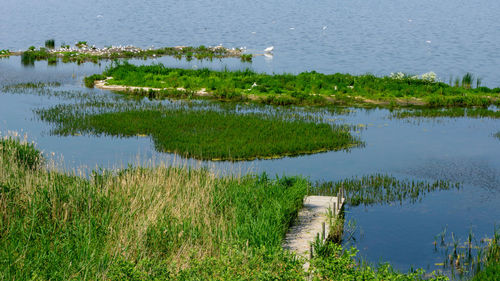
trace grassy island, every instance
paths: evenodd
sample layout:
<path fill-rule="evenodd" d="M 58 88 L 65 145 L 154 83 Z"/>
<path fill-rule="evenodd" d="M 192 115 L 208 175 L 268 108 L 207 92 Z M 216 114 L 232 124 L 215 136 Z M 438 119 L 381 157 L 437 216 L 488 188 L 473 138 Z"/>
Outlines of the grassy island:
<path fill-rule="evenodd" d="M 363 143 L 358 138 L 351 135 L 351 128 L 347 126 L 323 123 L 317 123 L 291 117 L 254 113 L 242 114 L 209 110 L 170 109 L 163 107 L 124 107 L 119 109 L 102 112 L 90 113 L 76 105 L 60 105 L 47 109 L 43 109 L 36 111 L 42 120 L 56 124 L 53 133 L 60 135 L 91 134 L 103 134 L 121 137 L 150 136 L 158 151 L 173 152 L 186 157 L 208 160 L 249 160 L 257 158 L 264 159 L 315 153 L 333 150 L 345 150 Z"/>
<path fill-rule="evenodd" d="M 162 166 L 154 168 L 131 168 L 113 172 L 97 171 L 85 178 L 46 168 L 41 154 L 33 145 L 13 139 L 2 139 L 0 145 L 0 279 L 5 280 L 400 280 L 446 280 L 445 277 L 424 274 L 420 269 L 407 274 L 398 273 L 387 264 L 374 268 L 356 264 L 356 249 L 346 250 L 334 243 L 315 244 L 315 255 L 307 272 L 303 268 L 304 260 L 282 249 L 281 244 L 285 233 L 295 217 L 310 186 L 309 182 L 300 177 L 286 177 L 270 179 L 267 175 L 221 178 L 206 170 L 201 170 Z"/>
<path fill-rule="evenodd" d="M 44 47 L 37 48 L 34 46 L 29 47 L 28 50 L 21 52 L 10 52 L 7 50 L 0 51 L 0 56 L 20 55 L 22 64 L 28 65 L 40 60 L 47 60 L 49 64 L 55 64 L 60 60 L 65 63 L 72 62 L 80 63 L 89 62 L 97 63 L 101 60 L 110 60 L 124 58 L 135 58 L 144 59 L 165 56 L 171 56 L 179 59 L 184 58 L 189 61 L 193 59 L 204 60 L 209 60 L 227 58 L 231 57 L 238 58 L 244 62 L 252 62 L 253 54 L 245 54 L 243 49 L 230 48 L 231 49 L 220 46 L 208 47 L 202 45 L 197 47 L 187 46 L 166 47 L 156 48 L 148 48 L 144 49 L 132 46 L 110 46 L 102 48 L 91 46 L 85 41 L 81 41 L 75 44 L 75 48 L 68 45 L 63 45 L 59 48 L 54 48 L 54 40 L 47 40 Z"/>
<path fill-rule="evenodd" d="M 500 88 L 492 89 L 480 86 L 480 80 L 476 83 L 477 88 L 472 88 L 473 78 L 470 74 L 455 85 L 451 86 L 442 82 L 437 82 L 432 75 L 413 77 L 402 74 L 383 77 L 378 77 L 369 74 L 357 76 L 339 73 L 328 75 L 315 72 L 307 72 L 296 75 L 290 74 L 277 74 L 273 75 L 257 73 L 249 70 L 243 71 L 217 71 L 205 69 L 196 70 L 172 68 L 159 64 L 144 66 L 136 66 L 125 62 L 116 64 L 108 69 L 101 75 L 94 75 L 86 78 L 86 86 L 93 86 L 95 81 L 109 78 L 101 87 L 116 90 L 128 90 L 140 94 L 158 97 L 186 95 L 195 96 L 207 96 L 221 99 L 242 100 L 281 105 L 327 105 L 331 104 L 342 105 L 435 107 L 469 107 L 476 106 L 483 107 L 500 104 Z"/>

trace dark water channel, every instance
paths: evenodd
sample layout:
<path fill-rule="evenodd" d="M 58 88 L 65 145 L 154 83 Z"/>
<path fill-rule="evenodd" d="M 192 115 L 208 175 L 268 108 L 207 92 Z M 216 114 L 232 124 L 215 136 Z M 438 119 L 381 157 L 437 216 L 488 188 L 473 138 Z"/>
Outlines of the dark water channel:
<path fill-rule="evenodd" d="M 433 238 L 446 227 L 448 234 L 453 232 L 456 238 L 465 241 L 467 235 L 471 229 L 478 239 L 491 235 L 495 224 L 500 225 L 500 141 L 492 135 L 500 130 L 500 122 L 494 119 L 450 118 L 428 119 L 391 119 L 389 110 L 382 109 L 367 110 L 354 108 L 350 114 L 325 116 L 325 118 L 336 122 L 357 125 L 361 128 L 356 132 L 367 145 L 362 148 L 355 148 L 348 152 L 342 151 L 273 160 L 262 160 L 234 163 L 222 162 L 203 162 L 181 159 L 172 155 L 155 152 L 152 141 L 147 137 L 126 138 L 83 136 L 58 137 L 50 134 L 51 126 L 38 120 L 33 112 L 34 109 L 71 101 L 46 96 L 0 93 L 0 130 L 4 135 L 11 131 L 25 134 L 50 156 L 54 151 L 56 159 L 62 159 L 66 169 L 105 167 L 103 168 L 118 168 L 152 159 L 196 166 L 205 165 L 225 173 L 266 172 L 271 175 L 290 175 L 301 174 L 313 180 L 335 180 L 375 173 L 386 173 L 400 178 L 431 181 L 443 179 L 463 183 L 463 189 L 437 192 L 428 195 L 420 202 L 412 204 L 408 202 L 385 205 L 346 207 L 346 219 L 355 221 L 357 225 L 354 244 L 360 251 L 361 257 L 372 263 L 389 261 L 399 270 L 406 271 L 411 267 L 421 267 L 432 270 L 441 268 L 435 264 L 443 261 L 442 254 L 434 252 Z M 22 67 L 18 56 L 13 58 L 0 60 L 0 86 L 29 81 L 58 81 L 62 83 L 61 89 L 87 92 L 98 95 L 113 95 L 112 93 L 95 89 L 85 89 L 82 85 L 82 76 L 101 71 L 104 66 L 89 64 L 60 64 L 56 67 L 48 66 L 46 62 L 37 62 L 34 67 Z M 162 60 L 165 64 L 192 67 L 193 63 L 166 58 Z M 242 68 L 242 63 L 230 60 L 224 62 L 232 68 Z M 215 68 L 220 67 L 220 62 L 205 63 Z"/>
<path fill-rule="evenodd" d="M 170 66 L 242 69 L 249 67 L 257 71 L 294 73 L 313 70 L 326 73 L 338 72 L 359 74 L 369 72 L 382 76 L 397 71 L 416 74 L 434 71 L 442 81 L 471 72 L 482 78 L 483 86 L 499 87 L 500 43 L 500 2 L 483 0 L 469 1 L 444 0 L 360 1 L 202 1 L 198 0 L 178 1 L 25 1 L 3 0 L 0 21 L 0 49 L 20 50 L 32 45 L 41 46 L 46 39 L 55 38 L 57 45 L 83 40 L 98 46 L 132 44 L 137 46 L 214 45 L 222 44 L 227 47 L 246 46 L 249 52 L 258 53 L 268 46 L 275 46 L 273 58 L 257 57 L 251 65 L 230 58 L 221 62 L 178 61 L 169 57 L 157 60 Z M 366 110 L 356 109 L 352 115 L 330 116 L 338 122 L 364 126 L 358 133 L 367 146 L 346 152 L 331 152 L 299 157 L 236 163 L 205 163 L 186 161 L 191 165 L 208 165 L 224 172 L 266 172 L 270 174 L 304 175 L 313 180 L 335 180 L 375 173 L 387 173 L 402 179 L 433 180 L 444 179 L 463 183 L 463 189 L 430 193 L 420 203 L 346 207 L 346 217 L 357 222 L 355 246 L 360 250 L 360 255 L 369 262 L 389 261 L 398 269 L 406 271 L 412 266 L 435 270 L 443 259 L 442 255 L 434 252 L 434 236 L 445 228 L 463 242 L 471 229 L 478 239 L 491 235 L 495 224 L 500 226 L 500 140 L 492 136 L 500 130 L 500 120 L 463 118 L 415 119 L 403 120 L 391 119 L 389 110 Z M 0 93 L 0 131 L 4 136 L 10 130 L 25 134 L 49 155 L 54 152 L 68 169 L 83 167 L 117 168 L 149 159 L 172 161 L 177 157 L 156 152 L 149 137 L 126 138 L 79 136 L 62 137 L 50 135 L 50 125 L 37 120 L 32 110 L 66 101 L 41 96 Z M 22 67 L 18 57 L 0 60 L 0 86 L 22 82 L 45 81 L 60 81 L 62 89 L 88 91 L 92 93 L 110 95 L 104 91 L 83 89 L 81 79 L 86 75 L 101 72 L 107 64 L 61 64 L 49 67 L 46 62 L 37 62 L 34 67 Z M 151 63 L 151 61 L 134 61 L 134 63 Z"/>

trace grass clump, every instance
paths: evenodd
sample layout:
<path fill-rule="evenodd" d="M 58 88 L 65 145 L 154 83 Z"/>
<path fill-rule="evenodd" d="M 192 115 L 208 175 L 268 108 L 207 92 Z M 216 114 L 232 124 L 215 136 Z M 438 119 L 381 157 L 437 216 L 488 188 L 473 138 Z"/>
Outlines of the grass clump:
<path fill-rule="evenodd" d="M 7 49 L 1 49 L 0 52 L 0 56 L 7 56 L 11 55 L 11 52 Z"/>
<path fill-rule="evenodd" d="M 346 179 L 335 182 L 318 182 L 315 186 L 311 188 L 310 193 L 316 195 L 336 196 L 342 188 L 347 203 L 353 206 L 363 205 L 386 204 L 397 202 L 401 204 L 406 200 L 410 200 L 410 202 L 416 202 L 422 199 L 426 194 L 434 191 L 456 189 L 460 188 L 460 184 L 455 184 L 445 181 L 437 181 L 430 183 L 419 181 L 399 180 L 393 176 L 378 174 L 367 175 L 360 178 Z"/>
<path fill-rule="evenodd" d="M 307 72 L 296 75 L 288 74 L 277 74 L 273 75 L 256 73 L 250 70 L 240 71 L 216 71 L 205 69 L 194 70 L 170 68 L 160 64 L 144 66 L 136 66 L 125 62 L 116 64 L 106 70 L 103 74 L 114 78 L 107 82 L 112 85 L 147 87 L 162 89 L 169 88 L 174 89 L 181 88 L 195 92 L 203 89 L 216 97 L 228 93 L 249 98 L 260 102 L 285 105 L 290 104 L 316 104 L 321 105 L 330 104 L 388 106 L 452 107 L 487 106 L 494 104 L 500 104 L 500 88 L 492 89 L 482 87 L 473 89 L 465 87 L 453 87 L 427 77 L 417 78 L 403 76 L 399 78 L 389 77 L 377 77 L 369 74 L 356 76 L 338 73 L 329 75 L 314 72 Z"/>
<path fill-rule="evenodd" d="M 55 46 L 55 40 L 53 39 L 49 39 L 45 41 L 45 47 L 49 49 L 53 49 Z"/>
<path fill-rule="evenodd" d="M 498 138 L 500 141 L 500 131 L 495 134 L 494 133 L 494 137 Z"/>
<path fill-rule="evenodd" d="M 105 75 L 97 74 L 93 74 L 93 75 L 85 77 L 84 79 L 84 83 L 86 87 L 91 88 L 93 88 L 95 84 L 95 81 L 101 80 L 105 80 L 106 78 L 106 76 Z"/>
<path fill-rule="evenodd" d="M 22 167 L 30 169 L 35 169 L 41 165 L 43 160 L 42 153 L 36 149 L 33 143 L 29 143 L 25 141 L 21 142 L 16 138 L 8 137 L 0 139 L 0 154 L 2 157 L 12 159 L 14 163 Z"/>
<path fill-rule="evenodd" d="M 359 139 L 351 135 L 349 127 L 341 125 L 311 122 L 302 119 L 283 116 L 254 113 L 242 114 L 212 110 L 194 110 L 182 108 L 148 107 L 125 107 L 115 110 L 93 113 L 86 110 L 81 110 L 78 105 L 60 105 L 52 108 L 39 110 L 38 114 L 42 120 L 52 123 L 56 126 L 52 133 L 63 135 L 72 135 L 77 133 L 90 134 L 103 134 L 122 137 L 145 136 L 151 137 L 158 151 L 177 153 L 182 156 L 199 159 L 222 160 L 248 160 L 258 158 L 273 158 L 345 149 L 362 144 Z"/>

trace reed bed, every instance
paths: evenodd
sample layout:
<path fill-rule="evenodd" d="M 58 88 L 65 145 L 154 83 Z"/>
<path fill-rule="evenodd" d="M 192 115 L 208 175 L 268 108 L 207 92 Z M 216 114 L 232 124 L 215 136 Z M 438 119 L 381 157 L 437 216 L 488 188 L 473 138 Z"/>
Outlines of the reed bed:
<path fill-rule="evenodd" d="M 250 70 L 240 71 L 218 71 L 203 69 L 198 70 L 170 68 L 160 64 L 144 66 L 137 66 L 125 62 L 117 63 L 105 70 L 103 74 L 86 78 L 86 84 L 91 85 L 97 80 L 107 77 L 114 77 L 106 82 L 111 85 L 147 87 L 163 89 L 182 89 L 195 92 L 203 89 L 215 96 L 240 99 L 244 98 L 261 102 L 282 105 L 298 104 L 305 105 L 322 105 L 331 104 L 379 106 L 461 107 L 478 106 L 486 107 L 493 104 L 500 104 L 500 88 L 491 89 L 484 87 L 474 88 L 457 86 L 456 87 L 432 80 L 405 76 L 399 78 L 389 77 L 378 77 L 369 74 L 357 76 L 339 73 L 328 75 L 313 71 L 301 73 L 297 75 L 289 74 L 276 74 L 272 75 L 257 73 Z"/>
<path fill-rule="evenodd" d="M 359 178 L 346 179 L 334 182 L 319 182 L 312 186 L 308 193 L 315 195 L 335 196 L 342 189 L 346 199 L 346 203 L 353 206 L 363 205 L 384 204 L 389 204 L 397 202 L 401 204 L 407 201 L 411 203 L 417 202 L 423 198 L 426 194 L 433 192 L 443 190 L 458 189 L 462 186 L 458 183 L 454 183 L 439 180 L 431 183 L 422 181 L 408 180 L 400 180 L 392 176 L 381 174 L 365 175 Z"/>

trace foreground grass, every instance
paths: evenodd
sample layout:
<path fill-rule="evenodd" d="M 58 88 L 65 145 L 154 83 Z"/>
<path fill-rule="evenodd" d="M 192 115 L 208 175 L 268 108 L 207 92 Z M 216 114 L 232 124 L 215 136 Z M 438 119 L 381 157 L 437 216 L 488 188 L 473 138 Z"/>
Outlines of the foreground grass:
<path fill-rule="evenodd" d="M 207 92 L 213 97 L 224 99 L 247 100 L 280 105 L 296 104 L 301 105 L 325 105 L 329 104 L 356 105 L 413 106 L 438 107 L 449 107 L 488 106 L 492 104 L 500 104 L 500 88 L 491 89 L 484 87 L 471 88 L 470 82 L 465 82 L 461 85 L 451 86 L 441 82 L 406 76 L 396 77 L 377 77 L 369 74 L 357 76 L 339 73 L 330 75 L 321 74 L 313 71 L 296 75 L 289 74 L 273 75 L 255 73 L 249 70 L 243 71 L 215 71 L 206 69 L 196 70 L 170 68 L 162 65 L 136 66 L 126 62 L 117 64 L 109 68 L 101 75 L 94 75 L 86 78 L 86 85 L 92 86 L 96 80 L 112 77 L 107 83 L 113 85 L 148 87 L 159 89 L 166 89 L 155 95 L 173 95 L 172 89 L 182 89 L 195 92 L 203 90 Z"/>
<path fill-rule="evenodd" d="M 298 178 L 286 178 L 271 180 L 265 177 L 219 178 L 207 171 L 168 167 L 127 169 L 112 175 L 107 173 L 94 173 L 89 181 L 79 177 L 41 169 L 28 169 L 23 165 L 25 156 L 19 150 L 31 149 L 8 140 L 0 143 L 1 156 L 0 161 L 0 219 L 0 279 L 25 280 L 37 276 L 44 280 L 103 279 L 119 276 L 123 277 L 120 272 L 130 263 L 139 270 L 146 270 L 150 264 L 139 265 L 135 262 L 148 260 L 171 265 L 166 269 L 176 274 L 195 260 L 209 263 L 205 259 L 224 256 L 228 259 L 249 258 L 259 260 L 269 255 L 268 273 L 278 276 L 278 268 L 272 268 L 274 259 L 283 258 L 279 262 L 287 261 L 288 270 L 302 271 L 300 265 L 280 251 L 282 237 L 301 206 L 308 184 L 305 180 Z M 236 250 L 234 256 L 227 251 Z M 255 255 L 248 249 L 255 249 Z"/>
<path fill-rule="evenodd" d="M 31 168 L 25 164 L 40 153 L 30 145 L 7 139 L 0 142 L 0 279 L 5 280 L 305 280 L 309 278 L 317 280 L 423 280 L 422 270 L 405 275 L 394 271 L 387 264 L 377 270 L 367 267 L 358 267 L 355 261 L 356 250 L 346 251 L 334 245 L 317 252 L 309 272 L 303 272 L 303 261 L 282 250 L 282 239 L 289 225 L 295 217 L 309 186 L 307 181 L 298 177 L 288 177 L 269 179 L 266 175 L 228 178 L 220 178 L 208 171 L 163 166 L 156 168 L 131 168 L 112 173 L 95 171 L 89 179 L 40 168 Z M 446 278 L 436 277 L 431 280 L 442 280 Z M 26 154 L 19 151 L 31 151 Z"/>

